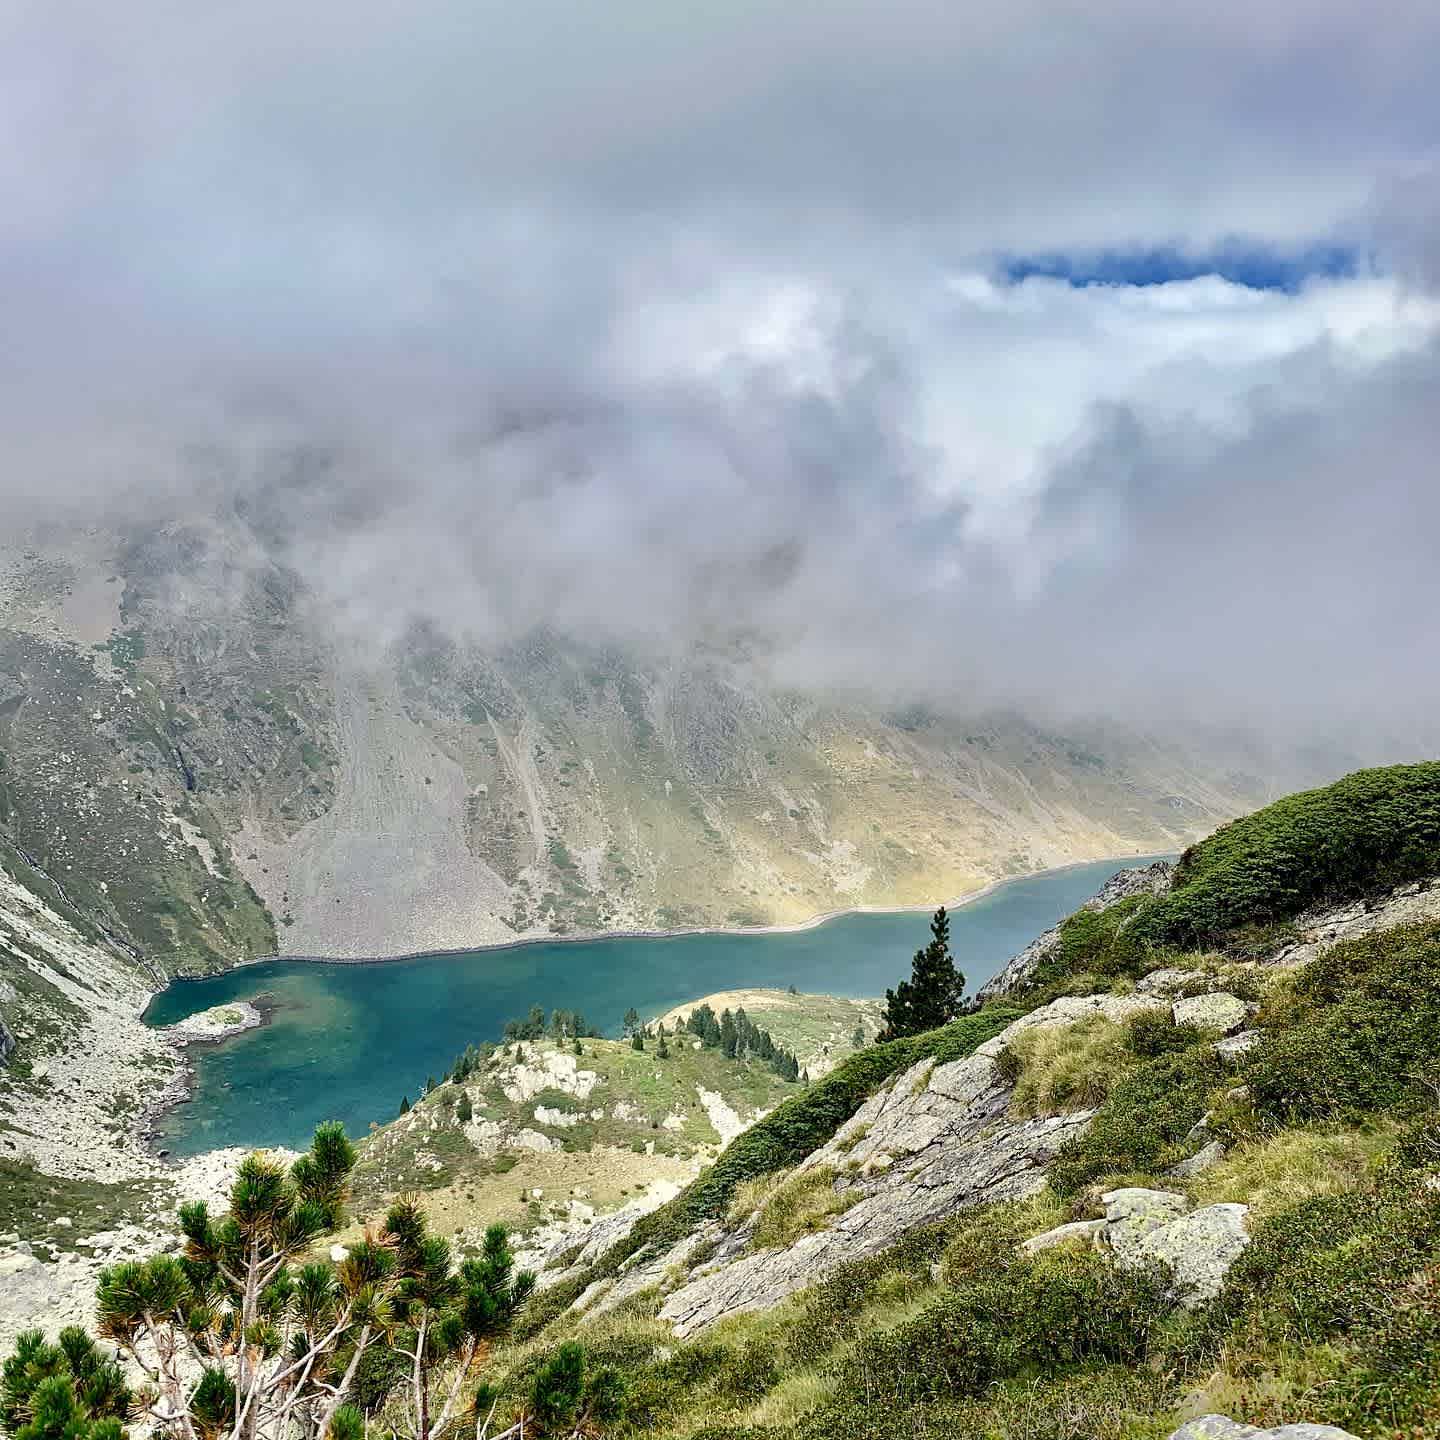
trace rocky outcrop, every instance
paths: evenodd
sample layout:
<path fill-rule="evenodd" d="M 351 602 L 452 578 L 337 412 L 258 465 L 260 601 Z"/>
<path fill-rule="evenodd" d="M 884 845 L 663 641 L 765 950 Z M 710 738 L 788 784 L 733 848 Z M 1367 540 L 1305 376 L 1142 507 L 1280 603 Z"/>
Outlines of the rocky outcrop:
<path fill-rule="evenodd" d="M 245 1001 L 235 1001 L 211 1007 L 164 1028 L 163 1033 L 179 1045 L 195 1042 L 212 1043 L 263 1025 L 265 1021 L 265 1014 L 254 1005 Z"/>
<path fill-rule="evenodd" d="M 1202 1029 L 1219 1031 L 1223 1035 L 1230 1035 L 1243 1028 L 1253 1008 L 1228 992 L 1216 991 L 1209 993 L 1180 998 L 1174 1002 L 1173 1017 L 1177 1025 L 1190 1024 Z"/>
<path fill-rule="evenodd" d="M 1096 1015 L 1118 1021 L 1139 1010 L 1166 1003 L 1151 997 L 1064 997 L 1021 1018 L 965 1059 L 938 1066 L 926 1060 L 895 1077 L 873 1095 L 834 1136 L 802 1162 L 802 1171 L 822 1166 L 835 1172 L 834 1188 L 853 1203 L 824 1231 L 804 1236 L 788 1248 L 753 1250 L 754 1218 L 728 1232 L 717 1226 L 627 1274 L 603 1298 L 603 1308 L 661 1278 L 704 1244 L 714 1252 L 689 1281 L 667 1297 L 660 1314 L 684 1337 L 730 1314 L 769 1307 L 848 1262 L 880 1252 L 907 1231 L 971 1206 L 1027 1196 L 1043 1185 L 1046 1168 L 1066 1139 L 1083 1132 L 1094 1113 L 1088 1110 L 1016 1121 L 1007 1114 L 1013 1090 L 995 1061 L 1015 1035 L 1036 1027 L 1062 1027 Z"/>
<path fill-rule="evenodd" d="M 1072 1242 L 1109 1250 L 1122 1267 L 1136 1268 L 1155 1263 L 1166 1265 L 1174 1275 L 1176 1296 L 1184 1305 L 1193 1306 L 1218 1295 L 1230 1267 L 1250 1242 L 1246 1222 L 1248 1207 L 1237 1204 L 1217 1204 L 1191 1210 L 1187 1197 L 1175 1192 L 1132 1187 L 1109 1192 L 1102 1197 L 1107 1209 L 1104 1218 L 1059 1226 L 1027 1241 L 1024 1247 L 1030 1254 Z"/>
<path fill-rule="evenodd" d="M 1224 1416 L 1212 1414 L 1186 1422 L 1171 1434 L 1168 1440 L 1358 1440 L 1352 1433 L 1332 1426 L 1302 1423 L 1261 1430 L 1256 1427 L 1234 1421 Z"/>
<path fill-rule="evenodd" d="M 1109 879 L 1096 895 L 1084 903 L 1082 909 L 1100 911 L 1117 902 L 1135 895 L 1162 895 L 1169 887 L 1175 866 L 1169 861 L 1156 861 L 1150 865 L 1122 870 Z M 1057 925 L 1045 932 L 1007 962 L 1005 966 L 977 992 L 976 999 L 982 1003 L 1013 991 L 1026 981 L 1059 947 L 1061 926 Z"/>
<path fill-rule="evenodd" d="M 1440 919 L 1440 876 L 1400 885 L 1386 895 L 1337 905 L 1317 907 L 1298 916 L 1294 924 L 1300 938 L 1276 951 L 1265 963 L 1275 965 L 1298 965 L 1307 963 L 1332 945 L 1357 938 L 1382 929 Z"/>

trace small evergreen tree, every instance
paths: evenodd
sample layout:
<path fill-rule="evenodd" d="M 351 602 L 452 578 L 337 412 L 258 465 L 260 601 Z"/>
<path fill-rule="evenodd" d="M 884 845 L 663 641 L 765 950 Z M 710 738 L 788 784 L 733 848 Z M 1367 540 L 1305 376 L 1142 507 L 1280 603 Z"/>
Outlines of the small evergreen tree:
<path fill-rule="evenodd" d="M 640 1017 L 633 1005 L 625 1013 L 622 1024 L 622 1037 L 631 1038 L 641 1025 Z"/>
<path fill-rule="evenodd" d="M 959 1012 L 965 982 L 949 950 L 949 925 L 946 910 L 942 905 L 931 920 L 931 942 L 913 956 L 911 981 L 903 981 L 894 989 L 887 989 L 884 1027 L 879 1039 L 888 1040 L 936 1029 L 954 1019 Z"/>
<path fill-rule="evenodd" d="M 670 1058 L 670 1051 L 667 1044 L 663 1025 L 659 1031 L 657 1047 L 655 1053 L 657 1058 L 663 1060 Z"/>
<path fill-rule="evenodd" d="M 597 1433 L 596 1427 L 617 1418 L 623 1399 L 623 1383 L 619 1372 L 612 1367 L 593 1367 L 587 1361 L 583 1346 L 575 1341 L 566 1341 L 557 1347 L 537 1370 L 531 1388 L 530 1413 L 540 1432 L 549 1435 L 583 1435 Z"/>
<path fill-rule="evenodd" d="M 121 1372 L 81 1330 L 65 1330 L 55 1347 L 29 1331 L 3 1367 L 0 1420 L 19 1440 L 124 1440 L 120 1421 L 127 1413 L 174 1440 L 302 1440 L 356 1440 L 361 1417 L 345 1405 L 361 1363 L 383 1338 L 392 1255 L 367 1239 L 352 1244 L 343 1263 L 297 1260 L 343 1221 L 343 1202 L 356 1155 L 340 1124 L 318 1127 L 309 1150 L 287 1169 L 257 1154 L 243 1159 L 231 1188 L 229 1212 L 213 1220 L 204 1202 L 181 1206 L 178 1219 L 186 1242 L 183 1257 L 166 1254 L 116 1264 L 101 1271 L 96 1292 L 97 1336 L 116 1345 L 145 1379 L 132 1396 Z"/>
<path fill-rule="evenodd" d="M 644 1030 L 636 1028 L 631 1035 L 631 1043 L 632 1049 L 638 1052 L 644 1052 Z"/>
<path fill-rule="evenodd" d="M 720 1047 L 723 1053 L 729 1058 L 734 1058 L 737 1052 L 738 1040 L 738 1033 L 734 1017 L 728 1009 L 723 1012 L 720 1021 Z"/>
<path fill-rule="evenodd" d="M 104 1357 L 92 1338 L 76 1326 L 61 1330 L 57 1344 L 47 1344 L 40 1330 L 26 1331 L 17 1338 L 16 1352 L 5 1362 L 0 1397 L 0 1423 L 17 1440 L 123 1440 L 122 1423 L 130 1412 L 133 1396 L 117 1361 Z"/>
<path fill-rule="evenodd" d="M 513 1274 L 513 1258 L 503 1226 L 491 1225 L 485 1234 L 481 1256 L 455 1267 L 448 1241 L 430 1234 L 424 1213 L 417 1200 L 408 1196 L 390 1207 L 381 1237 L 395 1256 L 398 1276 L 392 1308 L 398 1331 L 391 1339 L 392 1350 L 407 1362 L 408 1400 L 402 1432 L 409 1440 L 437 1440 L 451 1423 L 472 1366 L 482 1346 L 501 1333 L 534 1287 L 534 1276 L 528 1272 Z"/>
<path fill-rule="evenodd" d="M 399 1108 L 398 1115 L 402 1116 L 410 1112 L 411 1106 L 407 1096 L 402 1096 L 402 1100 Z"/>
<path fill-rule="evenodd" d="M 458 1122 L 462 1124 L 469 1122 L 473 1117 L 473 1107 L 467 1091 L 462 1090 L 456 1106 L 455 1113 Z"/>

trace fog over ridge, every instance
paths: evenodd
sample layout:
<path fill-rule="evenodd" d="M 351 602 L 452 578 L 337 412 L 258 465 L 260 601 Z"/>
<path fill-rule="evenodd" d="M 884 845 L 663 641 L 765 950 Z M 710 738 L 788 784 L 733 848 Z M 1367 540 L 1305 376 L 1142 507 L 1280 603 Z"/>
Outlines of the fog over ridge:
<path fill-rule="evenodd" d="M 1131 1 L 1090 13 L 1069 7 L 840 3 L 811 16 L 777 5 L 655 7 L 321 4 L 297 19 L 276 5 L 113 8 L 61 0 L 10 7 L 0 53 L 2 322 L 0 499 L 16 530 L 42 522 L 153 525 L 224 502 L 262 511 L 343 632 L 397 637 L 416 618 L 492 646 L 542 626 L 667 652 L 743 634 L 767 677 L 792 685 L 1213 722 L 1424 749 L 1440 688 L 1437 652 L 1440 412 L 1439 14 L 1402 0 L 1377 25 L 1339 4 L 1214 7 L 1186 17 Z M 1163 247 L 1200 256 L 1237 238 L 1277 256 L 1332 242 L 1354 252 L 1350 273 L 1313 275 L 1288 293 L 1203 275 L 1162 284 L 1075 285 L 1042 275 L 1006 280 L 1005 256 Z"/>

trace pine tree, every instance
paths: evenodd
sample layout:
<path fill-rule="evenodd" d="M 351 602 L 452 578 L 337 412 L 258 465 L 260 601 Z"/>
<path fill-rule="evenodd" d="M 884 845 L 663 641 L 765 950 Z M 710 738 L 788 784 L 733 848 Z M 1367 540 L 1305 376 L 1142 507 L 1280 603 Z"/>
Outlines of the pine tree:
<path fill-rule="evenodd" d="M 622 1024 L 622 1036 L 631 1039 L 640 1027 L 641 1023 L 637 1010 L 632 1006 L 625 1013 Z"/>
<path fill-rule="evenodd" d="M 636 1028 L 631 1035 L 631 1043 L 632 1049 L 638 1052 L 644 1052 L 643 1030 Z"/>
<path fill-rule="evenodd" d="M 417 1201 L 408 1197 L 391 1206 L 381 1234 L 387 1251 L 394 1254 L 397 1274 L 392 1303 L 393 1320 L 400 1332 L 391 1338 L 392 1351 L 406 1362 L 409 1401 L 400 1433 L 408 1440 L 437 1440 L 451 1423 L 479 1348 L 501 1333 L 534 1287 L 534 1275 L 528 1272 L 513 1274 L 513 1258 L 503 1226 L 493 1225 L 486 1230 L 481 1256 L 455 1267 L 449 1242 L 429 1233 L 426 1218 Z"/>
<path fill-rule="evenodd" d="M 301 1259 L 340 1224 L 355 1152 L 339 1124 L 318 1127 L 309 1151 L 287 1169 L 257 1154 L 242 1160 L 230 1192 L 230 1212 L 213 1219 L 204 1201 L 180 1207 L 184 1257 L 165 1254 L 117 1263 L 101 1271 L 96 1292 L 97 1337 L 114 1345 L 145 1379 L 132 1396 L 117 1364 L 101 1357 L 93 1341 L 78 1329 L 62 1331 L 59 1346 L 46 1346 L 38 1333 L 23 1334 L 4 1368 L 0 1421 L 22 1440 L 122 1440 L 121 1418 L 128 1413 L 165 1435 L 197 1440 L 322 1437 L 326 1440 L 356 1440 L 361 1417 L 346 1405 L 366 1353 L 384 1344 L 387 1296 L 394 1265 L 389 1251 L 366 1238 L 353 1243 L 341 1264 Z"/>
<path fill-rule="evenodd" d="M 411 1106 L 407 1096 L 402 1097 L 398 1113 L 401 1117 L 410 1111 Z"/>
<path fill-rule="evenodd" d="M 469 1122 L 473 1117 L 473 1107 L 467 1091 L 462 1090 L 455 1111 L 457 1120 L 462 1124 Z"/>
<path fill-rule="evenodd" d="M 656 1051 L 656 1058 L 663 1060 L 670 1058 L 670 1051 L 667 1044 L 664 1030 L 661 1026 Z"/>
<path fill-rule="evenodd" d="M 924 949 L 916 952 L 912 962 L 912 978 L 886 993 L 886 1015 L 880 1039 L 887 1040 L 932 1030 L 944 1025 L 958 1014 L 965 984 L 964 977 L 957 969 L 949 949 L 949 922 L 944 906 L 937 910 L 931 922 L 932 939 Z"/>
<path fill-rule="evenodd" d="M 41 1331 L 35 1329 L 18 1335 L 15 1353 L 4 1363 L 3 1393 L 0 1397 L 0 1424 L 18 1440 L 122 1440 L 122 1424 L 131 1410 L 133 1395 L 117 1361 L 104 1356 L 92 1338 L 76 1326 L 61 1330 L 57 1344 L 47 1344 Z"/>

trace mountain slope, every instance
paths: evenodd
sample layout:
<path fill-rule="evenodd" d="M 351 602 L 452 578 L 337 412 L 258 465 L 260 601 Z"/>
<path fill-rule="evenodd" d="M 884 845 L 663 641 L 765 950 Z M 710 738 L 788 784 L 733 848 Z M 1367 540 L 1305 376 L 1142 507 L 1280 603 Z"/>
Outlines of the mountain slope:
<path fill-rule="evenodd" d="M 219 511 L 136 536 L 95 532 L 0 550 L 0 832 L 70 892 L 77 907 L 160 974 L 215 967 L 255 953 L 374 955 L 588 931 L 796 922 L 839 907 L 937 903 L 1008 876 L 1085 858 L 1175 849 L 1271 793 L 1264 765 L 1218 745 L 1187 746 L 1096 724 L 1058 735 L 1012 714 L 943 714 L 916 703 L 892 708 L 784 691 L 739 642 L 660 661 L 544 632 L 485 649 L 426 624 L 404 626 L 394 641 L 366 641 L 322 603 L 274 531 L 254 515 Z"/>
<path fill-rule="evenodd" d="M 1440 1126 L 1434 1066 L 1440 1047 L 1440 835 L 1431 822 L 1440 765 L 1371 771 L 1251 815 L 1187 852 L 1168 888 L 1144 873 L 1130 894 L 1076 914 L 1034 967 L 1013 969 L 1009 995 L 944 1030 L 867 1050 L 757 1123 L 681 1196 L 571 1257 L 559 1241 L 517 1336 L 495 1360 L 500 1415 L 518 1415 L 535 1393 L 532 1378 L 566 1344 L 582 1374 L 618 1365 L 623 1395 L 602 1433 L 742 1440 L 813 1440 L 832 1435 L 1054 1436 L 1157 1440 L 1197 1416 L 1174 1440 L 1255 1433 L 1213 1414 L 1222 1410 L 1277 1435 L 1431 1439 L 1440 1402 L 1435 1253 L 1440 1241 Z M 1145 938 L 1197 913 L 1228 916 L 1195 952 Z M 1332 843 L 1347 828 L 1369 845 Z"/>

